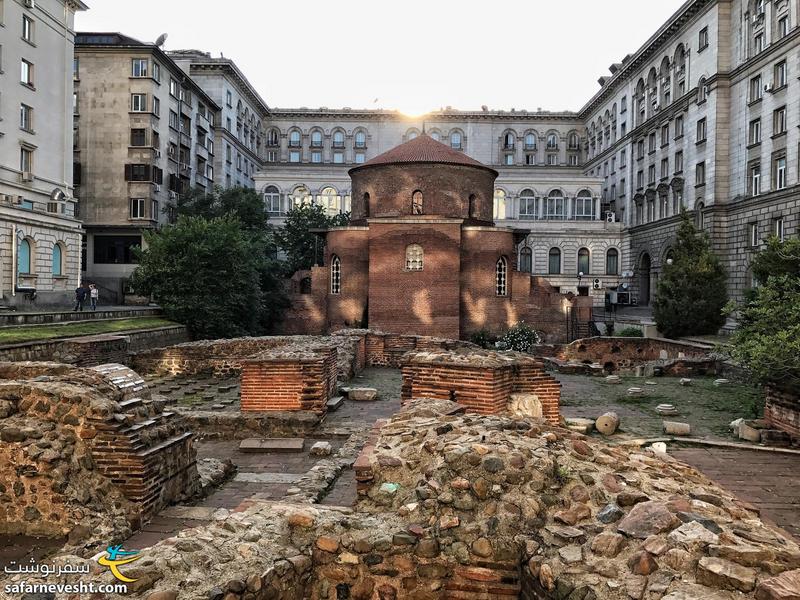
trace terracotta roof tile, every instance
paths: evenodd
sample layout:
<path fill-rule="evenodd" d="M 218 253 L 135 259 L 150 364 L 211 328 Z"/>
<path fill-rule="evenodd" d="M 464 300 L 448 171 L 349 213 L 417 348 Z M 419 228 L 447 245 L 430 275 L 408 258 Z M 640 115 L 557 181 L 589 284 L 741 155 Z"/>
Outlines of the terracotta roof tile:
<path fill-rule="evenodd" d="M 434 140 L 428 135 L 423 133 L 417 137 L 393 148 L 353 168 L 351 172 L 364 167 L 401 163 L 434 163 L 469 166 L 485 168 L 494 171 L 490 167 L 443 143 Z"/>

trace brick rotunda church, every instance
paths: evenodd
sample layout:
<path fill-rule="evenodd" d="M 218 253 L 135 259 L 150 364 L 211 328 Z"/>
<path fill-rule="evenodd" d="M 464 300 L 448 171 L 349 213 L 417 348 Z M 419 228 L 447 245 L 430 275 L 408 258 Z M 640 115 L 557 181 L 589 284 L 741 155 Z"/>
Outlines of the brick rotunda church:
<path fill-rule="evenodd" d="M 288 311 L 284 327 L 285 333 L 323 333 L 345 327 L 367 327 L 386 332 L 466 339 L 479 330 L 500 333 L 522 320 L 556 340 L 567 337 L 573 313 L 575 321 L 587 321 L 591 298 L 562 296 L 544 280 L 516 271 L 516 245 L 526 233 L 495 226 L 492 217 L 495 170 L 423 134 L 349 170 L 352 181 L 352 213 L 349 225 L 319 232 L 325 239 L 324 264 L 296 274 L 292 279 L 292 308 Z"/>

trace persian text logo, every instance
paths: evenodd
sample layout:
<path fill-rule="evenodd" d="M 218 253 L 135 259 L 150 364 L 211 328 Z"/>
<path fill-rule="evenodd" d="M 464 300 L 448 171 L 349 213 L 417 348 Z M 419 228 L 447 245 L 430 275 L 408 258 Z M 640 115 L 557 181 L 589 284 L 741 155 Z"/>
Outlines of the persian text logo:
<path fill-rule="evenodd" d="M 126 583 L 131 583 L 137 580 L 125 576 L 120 572 L 119 567 L 133 562 L 140 558 L 138 550 L 125 551 L 121 545 L 107 547 L 105 554 L 100 556 L 97 561 L 99 565 L 107 566 L 113 574 L 115 578 Z"/>

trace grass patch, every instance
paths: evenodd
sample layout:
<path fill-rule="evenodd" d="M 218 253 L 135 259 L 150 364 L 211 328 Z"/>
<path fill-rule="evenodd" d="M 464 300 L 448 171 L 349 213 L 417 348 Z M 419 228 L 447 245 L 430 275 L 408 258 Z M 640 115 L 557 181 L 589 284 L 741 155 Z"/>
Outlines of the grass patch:
<path fill-rule="evenodd" d="M 21 326 L 0 328 L 0 344 L 6 344 L 45 340 L 57 338 L 120 332 L 135 330 L 178 325 L 174 322 L 163 318 L 153 317 L 145 317 L 105 321 L 90 321 L 34 326 Z"/>

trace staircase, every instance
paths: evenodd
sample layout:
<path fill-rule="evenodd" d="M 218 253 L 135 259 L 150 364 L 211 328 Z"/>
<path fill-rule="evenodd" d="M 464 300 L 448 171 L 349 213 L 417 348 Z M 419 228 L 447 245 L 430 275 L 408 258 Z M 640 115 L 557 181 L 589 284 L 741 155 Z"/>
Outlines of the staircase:
<path fill-rule="evenodd" d="M 158 317 L 163 315 L 162 309 L 158 307 L 131 307 L 129 308 L 99 309 L 97 311 L 85 310 L 81 312 L 74 312 L 70 310 L 38 312 L 6 312 L 0 313 L 0 327 L 11 326 L 21 326 L 44 325 L 73 322 L 130 318 L 151 317 Z"/>

